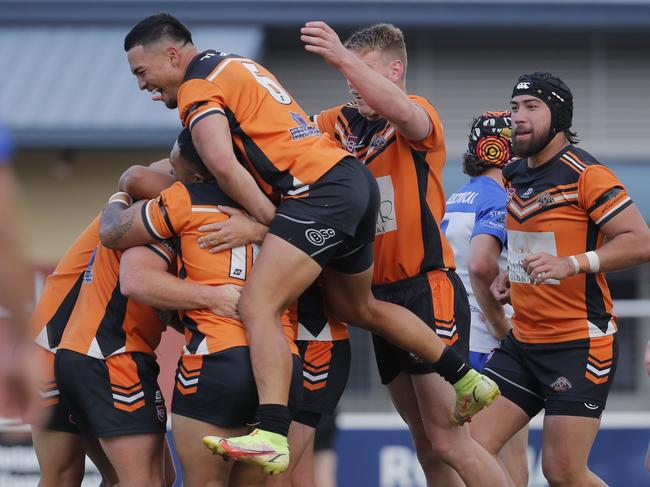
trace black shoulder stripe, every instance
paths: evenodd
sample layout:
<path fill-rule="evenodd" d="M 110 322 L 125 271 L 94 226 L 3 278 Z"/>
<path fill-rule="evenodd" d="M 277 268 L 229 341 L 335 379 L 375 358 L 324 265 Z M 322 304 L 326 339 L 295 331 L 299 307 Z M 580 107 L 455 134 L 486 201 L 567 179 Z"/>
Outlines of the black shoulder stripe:
<path fill-rule="evenodd" d="M 157 255 L 167 263 L 167 264 L 171 264 L 171 261 L 169 257 L 153 245 L 151 244 L 150 244 L 145 247 Z"/>
<path fill-rule="evenodd" d="M 172 224 L 167 211 L 163 203 L 162 199 L 160 199 L 159 204 L 160 209 L 163 217 L 171 233 L 175 234 L 177 233 L 174 228 Z"/>
<path fill-rule="evenodd" d="M 184 81 L 187 81 L 191 79 L 205 79 L 213 72 L 218 65 L 226 59 L 241 59 L 243 56 L 221 52 L 214 50 L 207 50 L 200 53 L 192 60 L 187 69 L 185 74 Z"/>
<path fill-rule="evenodd" d="M 608 201 L 613 199 L 623 192 L 623 188 L 619 187 L 614 187 L 607 191 L 597 199 L 593 205 L 586 212 L 590 213 Z"/>

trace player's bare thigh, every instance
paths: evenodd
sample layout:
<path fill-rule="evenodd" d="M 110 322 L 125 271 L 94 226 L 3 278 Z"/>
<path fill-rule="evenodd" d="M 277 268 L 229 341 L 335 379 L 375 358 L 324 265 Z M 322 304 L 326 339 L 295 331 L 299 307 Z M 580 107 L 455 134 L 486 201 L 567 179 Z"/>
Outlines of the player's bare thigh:
<path fill-rule="evenodd" d="M 80 485 L 84 475 L 86 451 L 82 435 L 32 427 L 32 437 L 34 446 L 39 464 L 41 475 L 40 487 L 57 487 L 63 485 L 75 486 Z"/>
<path fill-rule="evenodd" d="M 107 456 L 117 472 L 120 482 L 120 487 L 135 487 L 143 485 L 149 485 L 153 487 L 164 487 L 164 472 L 165 440 L 164 433 L 145 433 L 141 434 L 127 434 L 100 438 L 100 443 Z"/>
<path fill-rule="evenodd" d="M 172 413 L 172 429 L 176 448 L 184 473 L 184 487 L 225 487 L 229 485 L 228 480 L 234 463 L 215 456 L 200 442 L 204 436 L 220 436 L 224 437 L 239 436 L 248 432 L 248 427 L 232 428 L 223 428 L 206 422 Z"/>

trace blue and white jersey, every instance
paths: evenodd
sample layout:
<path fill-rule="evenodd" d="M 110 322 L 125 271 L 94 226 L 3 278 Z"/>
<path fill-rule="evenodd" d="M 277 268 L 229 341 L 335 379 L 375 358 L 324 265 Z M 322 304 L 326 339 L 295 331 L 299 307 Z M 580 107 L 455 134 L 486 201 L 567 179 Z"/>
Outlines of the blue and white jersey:
<path fill-rule="evenodd" d="M 506 247 L 507 237 L 505 226 L 505 191 L 498 183 L 488 176 L 472 177 L 468 183 L 450 196 L 446 203 L 446 211 L 441 227 L 454 252 L 457 271 L 468 293 L 472 319 L 470 337 L 470 351 L 487 353 L 499 346 L 499 342 L 490 334 L 483 320 L 481 311 L 476 301 L 470 282 L 468 270 L 468 262 L 470 251 L 470 241 L 475 235 L 484 234 L 492 235 L 501 243 L 502 251 L 499 261 L 500 270 L 504 271 L 507 267 L 507 251 Z M 507 317 L 512 315 L 512 307 L 506 306 Z"/>
<path fill-rule="evenodd" d="M 11 157 L 13 152 L 13 144 L 10 136 L 8 132 L 1 123 L 0 126 L 0 166 L 9 163 Z"/>

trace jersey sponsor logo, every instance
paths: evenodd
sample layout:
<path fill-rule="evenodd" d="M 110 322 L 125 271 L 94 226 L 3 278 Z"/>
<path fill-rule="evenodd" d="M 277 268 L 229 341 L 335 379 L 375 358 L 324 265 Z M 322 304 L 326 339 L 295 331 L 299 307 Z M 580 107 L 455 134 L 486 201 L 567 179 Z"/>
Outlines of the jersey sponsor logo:
<path fill-rule="evenodd" d="M 523 259 L 530 255 L 543 252 L 553 256 L 557 256 L 556 240 L 554 232 L 526 232 L 522 231 L 508 230 L 508 262 L 509 278 L 512 283 L 531 284 L 530 278 L 523 265 Z M 541 285 L 559 285 L 561 281 L 554 279 L 548 279 Z"/>
<path fill-rule="evenodd" d="M 217 55 L 217 54 L 213 52 L 209 52 L 200 58 L 200 62 L 201 61 L 212 58 L 213 57 Z"/>
<path fill-rule="evenodd" d="M 97 248 L 95 248 L 83 275 L 83 284 L 89 284 L 93 282 L 94 276 L 94 263 L 96 258 Z"/>
<path fill-rule="evenodd" d="M 312 244 L 319 247 L 324 245 L 327 240 L 335 236 L 336 232 L 330 228 L 323 229 L 307 229 L 305 232 L 305 236 L 308 241 Z"/>
<path fill-rule="evenodd" d="M 320 133 L 318 129 L 314 126 L 309 124 L 307 120 L 299 113 L 290 111 L 289 113 L 293 120 L 296 122 L 297 126 L 289 129 L 291 136 L 294 141 L 303 139 L 309 137 L 314 136 L 318 136 Z"/>
<path fill-rule="evenodd" d="M 446 203 L 447 205 L 458 204 L 473 204 L 475 200 L 479 193 L 471 191 L 467 192 L 456 193 L 452 194 Z"/>
<path fill-rule="evenodd" d="M 562 376 L 560 376 L 549 386 L 556 392 L 564 392 L 572 388 L 572 384 L 571 383 L 566 377 Z"/>
<path fill-rule="evenodd" d="M 522 199 L 528 199 L 532 194 L 534 190 L 535 189 L 531 187 L 527 189 L 521 196 Z"/>
<path fill-rule="evenodd" d="M 357 146 L 358 136 L 351 134 L 347 136 L 345 147 L 346 145 L 346 150 L 349 152 L 354 153 L 355 150 Z"/>
<path fill-rule="evenodd" d="M 377 182 L 380 192 L 380 205 L 376 225 L 376 235 L 381 235 L 398 229 L 396 217 L 394 189 L 391 177 L 389 176 L 377 177 Z"/>
<path fill-rule="evenodd" d="M 506 201 L 505 199 L 506 206 L 509 206 L 512 201 L 514 196 L 516 193 L 516 189 L 512 187 L 511 187 L 507 189 L 506 194 Z"/>

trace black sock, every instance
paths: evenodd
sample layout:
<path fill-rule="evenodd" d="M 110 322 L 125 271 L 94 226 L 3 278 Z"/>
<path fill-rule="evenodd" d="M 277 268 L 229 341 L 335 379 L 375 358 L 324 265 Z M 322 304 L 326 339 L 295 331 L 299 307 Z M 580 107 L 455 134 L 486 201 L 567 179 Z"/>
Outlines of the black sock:
<path fill-rule="evenodd" d="M 470 369 L 469 365 L 465 361 L 457 352 L 450 347 L 446 346 L 439 360 L 434 364 L 436 372 L 440 375 L 447 381 L 454 384 L 460 380 Z"/>
<path fill-rule="evenodd" d="M 280 434 L 286 437 L 288 434 L 289 427 L 292 420 L 292 415 L 287 406 L 279 404 L 260 404 L 257 411 L 256 420 L 256 427 L 263 430 Z"/>

